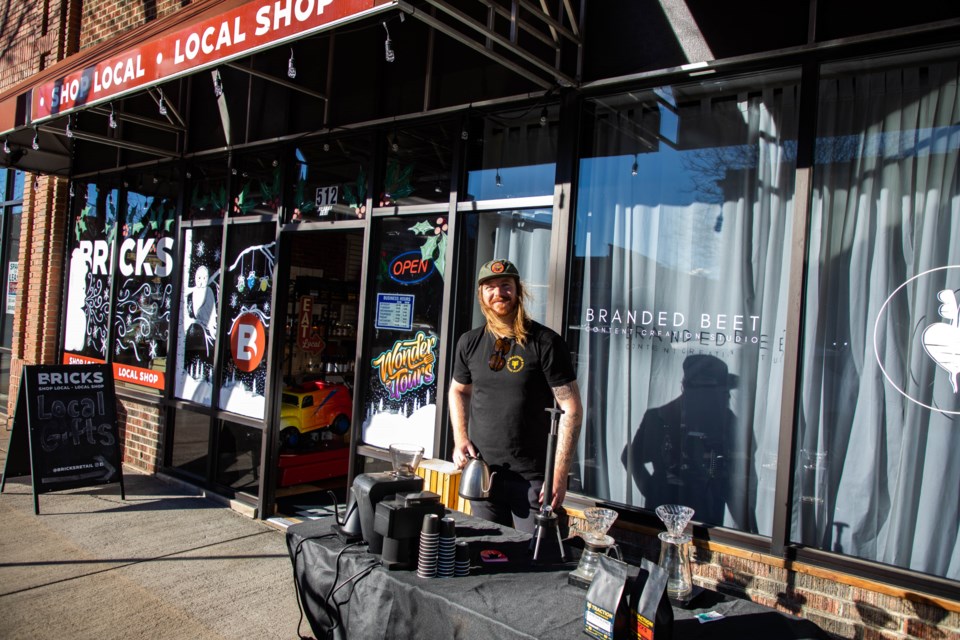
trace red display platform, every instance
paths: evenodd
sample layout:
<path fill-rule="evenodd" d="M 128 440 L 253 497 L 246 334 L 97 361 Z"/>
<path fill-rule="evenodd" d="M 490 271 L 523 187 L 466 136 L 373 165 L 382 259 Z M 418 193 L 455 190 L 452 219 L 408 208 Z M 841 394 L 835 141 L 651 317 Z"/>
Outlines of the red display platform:
<path fill-rule="evenodd" d="M 344 445 L 334 448 L 328 448 L 311 452 L 281 453 L 279 457 L 279 476 L 278 485 L 282 487 L 311 482 L 347 475 L 349 459 L 349 446 Z"/>

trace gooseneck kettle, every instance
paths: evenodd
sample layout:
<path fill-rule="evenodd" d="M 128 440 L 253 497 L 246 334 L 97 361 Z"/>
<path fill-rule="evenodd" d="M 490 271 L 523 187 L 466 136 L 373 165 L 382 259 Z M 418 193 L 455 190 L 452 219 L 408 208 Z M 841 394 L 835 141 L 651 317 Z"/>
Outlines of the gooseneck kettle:
<path fill-rule="evenodd" d="M 488 500 L 495 472 L 491 473 L 489 467 L 479 454 L 475 457 L 468 455 L 469 461 L 463 469 L 461 475 L 459 489 L 459 496 L 465 499 L 479 501 Z"/>

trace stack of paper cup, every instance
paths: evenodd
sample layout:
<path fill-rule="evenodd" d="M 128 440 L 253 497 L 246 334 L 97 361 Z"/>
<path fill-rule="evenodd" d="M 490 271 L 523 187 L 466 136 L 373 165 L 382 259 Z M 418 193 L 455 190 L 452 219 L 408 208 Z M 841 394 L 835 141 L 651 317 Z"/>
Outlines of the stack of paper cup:
<path fill-rule="evenodd" d="M 425 514 L 420 535 L 417 575 L 423 578 L 432 578 L 437 576 L 440 529 L 439 517 L 435 514 Z"/>
<path fill-rule="evenodd" d="M 470 553 L 468 543 L 465 541 L 460 541 L 456 543 L 455 562 L 455 568 L 454 573 L 455 577 L 459 577 L 468 576 L 470 573 Z"/>
<path fill-rule="evenodd" d="M 455 522 L 453 518 L 449 517 L 445 517 L 440 521 L 439 536 L 439 546 L 437 572 L 437 577 L 453 577 L 455 568 L 456 545 Z"/>

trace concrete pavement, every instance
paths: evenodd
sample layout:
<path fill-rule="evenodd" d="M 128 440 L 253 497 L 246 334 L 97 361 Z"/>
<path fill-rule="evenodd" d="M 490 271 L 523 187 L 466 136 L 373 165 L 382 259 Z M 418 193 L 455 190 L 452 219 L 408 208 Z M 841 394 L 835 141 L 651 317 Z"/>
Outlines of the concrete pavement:
<path fill-rule="evenodd" d="M 124 469 L 126 500 L 120 499 L 119 485 L 106 485 L 40 495 L 40 515 L 34 515 L 30 477 L 10 478 L 0 499 L 0 639 L 68 638 L 98 640 L 121 638 L 178 639 L 239 639 L 298 638 L 299 610 L 283 531 L 263 522 L 246 517 L 181 483 Z M 299 631 L 304 637 L 313 635 L 304 619 Z M 0 452 L 0 469 L 5 458 L 5 451 Z M 6 432 L 0 445 L 6 447 Z"/>

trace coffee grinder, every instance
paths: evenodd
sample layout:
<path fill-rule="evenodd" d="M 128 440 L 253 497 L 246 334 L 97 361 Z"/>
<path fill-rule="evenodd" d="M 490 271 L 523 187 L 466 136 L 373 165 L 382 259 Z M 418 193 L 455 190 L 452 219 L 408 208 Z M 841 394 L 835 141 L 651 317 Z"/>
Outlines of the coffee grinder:
<path fill-rule="evenodd" d="M 440 501 L 440 495 L 429 491 L 421 491 L 413 493 L 398 494 L 393 498 L 380 501 L 376 506 L 374 530 L 382 539 L 382 564 L 389 570 L 414 569 L 418 560 L 418 544 L 425 515 L 434 514 L 441 519 L 445 514 L 445 507 Z"/>
<path fill-rule="evenodd" d="M 592 507 L 584 511 L 587 531 L 581 535 L 584 542 L 584 549 L 577 568 L 568 575 L 568 583 L 583 588 L 589 588 L 599 566 L 599 556 L 606 555 L 622 560 L 619 548 L 614 539 L 606 533 L 617 518 L 617 512 L 609 508 Z"/>
<path fill-rule="evenodd" d="M 394 444 L 389 447 L 393 470 L 388 472 L 377 472 L 362 474 L 355 477 L 350 493 L 343 522 L 333 527 L 343 542 L 354 542 L 362 538 L 367 543 L 369 552 L 378 554 L 382 552 L 383 536 L 375 531 L 376 506 L 382 500 L 392 498 L 398 494 L 417 493 L 423 490 L 423 479 L 415 473 L 423 457 L 424 449 L 418 445 L 402 444 Z"/>

